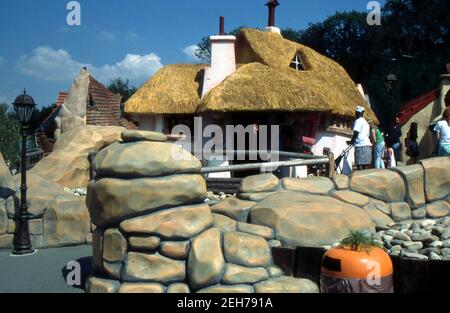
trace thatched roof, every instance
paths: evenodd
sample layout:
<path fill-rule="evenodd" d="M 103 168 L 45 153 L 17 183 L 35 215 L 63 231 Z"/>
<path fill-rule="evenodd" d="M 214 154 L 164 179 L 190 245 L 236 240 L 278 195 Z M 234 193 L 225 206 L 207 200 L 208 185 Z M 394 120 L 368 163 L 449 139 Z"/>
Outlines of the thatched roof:
<path fill-rule="evenodd" d="M 339 64 L 307 47 L 284 39 L 278 34 L 265 32 L 253 29 L 243 29 L 236 38 L 236 61 L 242 65 L 231 75 L 207 94 L 204 98 L 200 99 L 201 78 L 205 65 L 171 65 L 164 68 L 145 84 L 126 104 L 126 112 L 148 114 L 155 113 L 195 113 L 211 111 L 231 112 L 250 111 L 312 111 L 327 112 L 344 116 L 353 116 L 356 106 L 366 106 L 368 118 L 377 121 L 373 112 L 368 108 L 364 99 L 347 73 Z M 300 56 L 305 67 L 305 71 L 298 71 L 289 67 L 296 54 Z"/>
<path fill-rule="evenodd" d="M 125 109 L 125 113 L 140 114 L 181 114 L 194 113 L 197 109 L 198 104 L 200 100 L 202 81 L 203 81 L 203 70 L 207 65 L 181 64 L 177 65 L 169 65 L 164 67 L 160 70 L 150 79 L 126 102 Z"/>

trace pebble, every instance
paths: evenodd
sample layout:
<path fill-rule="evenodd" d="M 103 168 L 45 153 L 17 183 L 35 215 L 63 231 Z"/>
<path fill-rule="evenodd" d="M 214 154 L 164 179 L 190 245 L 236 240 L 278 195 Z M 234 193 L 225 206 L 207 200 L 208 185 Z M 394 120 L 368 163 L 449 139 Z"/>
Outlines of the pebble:
<path fill-rule="evenodd" d="M 429 255 L 429 259 L 432 260 L 440 260 L 442 259 L 441 256 L 440 256 L 437 254 L 433 252 L 432 251 Z"/>
<path fill-rule="evenodd" d="M 430 243 L 434 241 L 435 241 L 433 237 L 430 233 L 422 233 L 424 234 L 417 235 L 413 235 L 411 239 L 414 241 L 419 241 L 423 243 Z"/>
<path fill-rule="evenodd" d="M 434 248 L 440 248 L 444 246 L 442 245 L 444 245 L 442 241 L 435 241 L 431 243 L 427 246 Z"/>
<path fill-rule="evenodd" d="M 440 250 L 441 254 L 441 255 L 445 256 L 450 255 L 450 248 L 444 248 Z"/>
<path fill-rule="evenodd" d="M 428 260 L 428 257 L 417 253 L 402 253 L 401 256 L 408 258 L 416 259 L 421 260 Z"/>
<path fill-rule="evenodd" d="M 396 239 L 404 241 L 411 241 L 411 238 L 406 234 L 401 232 L 397 232 L 394 236 L 393 238 Z"/>
<path fill-rule="evenodd" d="M 443 247 L 446 248 L 450 248 L 450 239 L 448 240 L 443 241 Z"/>
<path fill-rule="evenodd" d="M 391 252 L 397 251 L 401 251 L 402 249 L 403 248 L 399 245 L 395 245 L 397 246 L 393 246 L 391 249 Z"/>
<path fill-rule="evenodd" d="M 426 220 L 425 220 L 421 222 L 421 226 L 425 228 L 426 227 L 432 226 L 436 225 L 436 221 L 432 220 L 428 220 L 430 219 Z"/>
<path fill-rule="evenodd" d="M 394 239 L 394 237 L 390 235 L 384 235 L 383 237 L 382 235 L 382 239 L 385 241 L 388 241 L 389 242 Z"/>
<path fill-rule="evenodd" d="M 421 242 L 414 242 L 410 241 L 406 242 L 407 241 L 403 242 L 402 246 L 407 249 L 417 250 L 417 251 L 422 249 L 423 247 L 423 243 Z"/>

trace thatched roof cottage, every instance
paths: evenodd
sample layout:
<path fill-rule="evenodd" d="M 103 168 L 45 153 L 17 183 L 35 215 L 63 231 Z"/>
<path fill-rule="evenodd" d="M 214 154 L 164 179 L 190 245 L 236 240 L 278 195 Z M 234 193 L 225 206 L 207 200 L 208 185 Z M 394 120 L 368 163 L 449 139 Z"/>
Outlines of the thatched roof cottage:
<path fill-rule="evenodd" d="M 194 116 L 201 116 L 212 123 L 233 124 L 285 125 L 302 124 L 302 141 L 311 146 L 316 154 L 322 154 L 323 147 L 329 147 L 335 154 L 339 154 L 344 150 L 352 132 L 352 122 L 356 106 L 366 107 L 368 118 L 378 122 L 374 113 L 367 105 L 364 97 L 343 67 L 332 60 L 303 45 L 284 39 L 277 28 L 269 25 L 265 31 L 254 29 L 242 29 L 237 37 L 224 35 L 222 23 L 220 36 L 211 36 L 211 64 L 181 64 L 165 66 L 144 84 L 125 104 L 125 112 L 135 121 L 141 129 L 170 132 L 171 127 L 180 122 L 189 123 Z"/>

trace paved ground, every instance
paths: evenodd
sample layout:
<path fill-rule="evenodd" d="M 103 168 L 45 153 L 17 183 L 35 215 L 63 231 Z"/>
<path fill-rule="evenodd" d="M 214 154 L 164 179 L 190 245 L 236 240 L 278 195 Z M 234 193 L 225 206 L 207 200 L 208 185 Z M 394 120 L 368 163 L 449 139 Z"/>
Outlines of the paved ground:
<path fill-rule="evenodd" d="M 12 293 L 16 292 L 31 293 L 83 293 L 83 287 L 69 287 L 66 282 L 65 278 L 70 270 L 67 270 L 67 263 L 71 261 L 76 261 L 80 263 L 81 269 L 82 285 L 89 274 L 92 250 L 91 246 L 77 246 L 52 249 L 47 249 L 39 250 L 35 255 L 24 257 L 10 257 L 10 251 L 0 251 L 0 293 Z"/>

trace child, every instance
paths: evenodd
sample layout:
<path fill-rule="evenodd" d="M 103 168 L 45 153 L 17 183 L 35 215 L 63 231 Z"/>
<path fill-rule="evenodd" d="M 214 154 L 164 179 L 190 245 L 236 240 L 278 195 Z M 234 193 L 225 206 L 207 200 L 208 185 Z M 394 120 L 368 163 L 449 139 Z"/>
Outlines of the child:
<path fill-rule="evenodd" d="M 391 169 L 389 168 L 394 168 L 397 166 L 395 156 L 395 152 L 393 148 L 392 147 L 392 142 L 389 140 L 386 141 L 387 148 L 385 151 L 386 168 Z"/>

